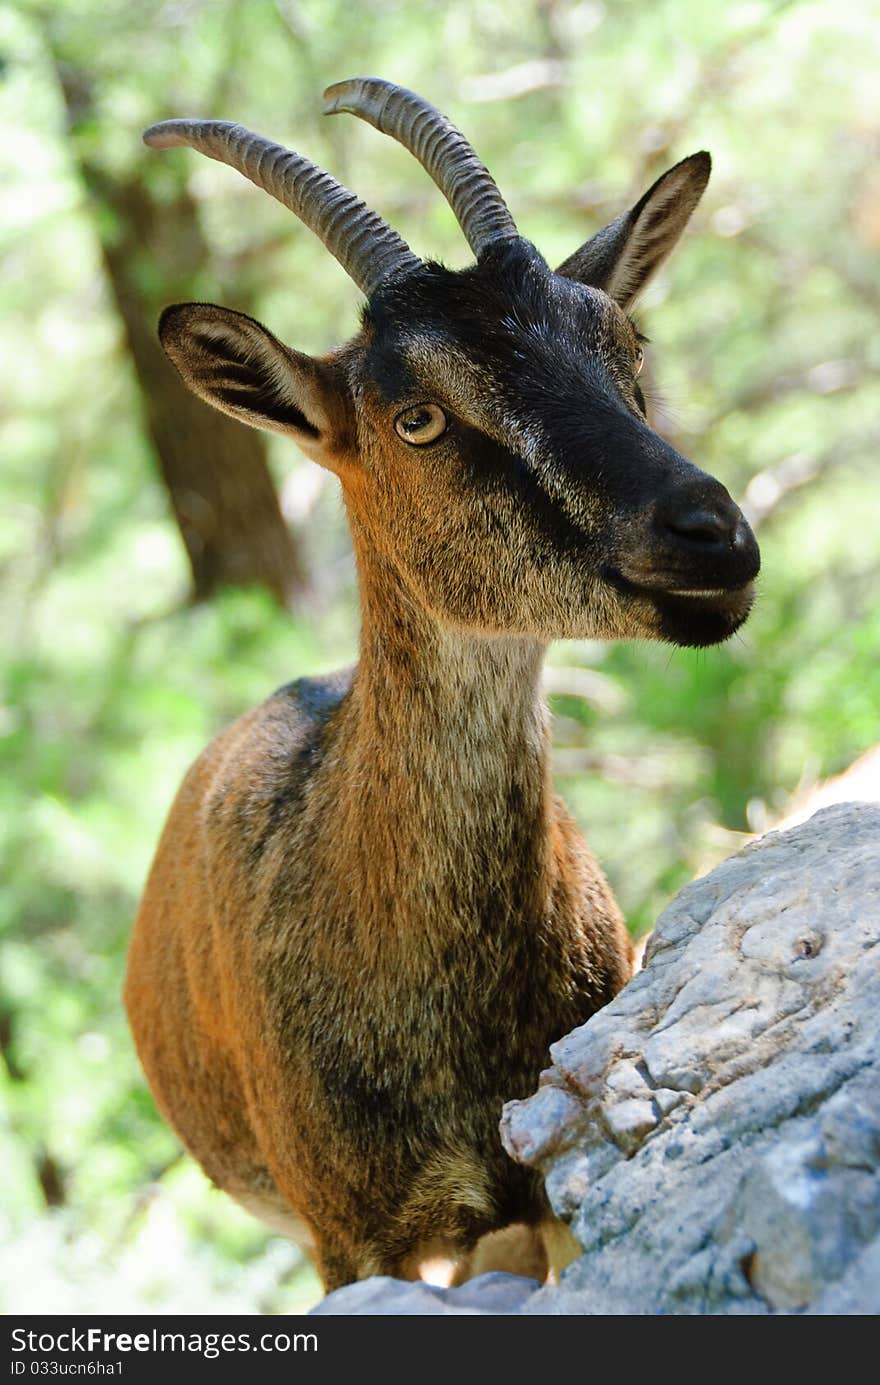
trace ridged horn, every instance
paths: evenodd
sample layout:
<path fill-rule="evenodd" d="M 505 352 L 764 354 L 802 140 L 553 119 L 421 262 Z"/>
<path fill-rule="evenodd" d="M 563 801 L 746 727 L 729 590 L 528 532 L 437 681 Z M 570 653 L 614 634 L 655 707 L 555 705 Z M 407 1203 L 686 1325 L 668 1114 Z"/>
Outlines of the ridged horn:
<path fill-rule="evenodd" d="M 367 297 L 391 274 L 417 267 L 421 263 L 398 234 L 334 178 L 302 156 L 233 123 L 213 120 L 170 119 L 151 126 L 142 137 L 151 148 L 186 146 L 233 167 L 296 214 L 321 240 Z"/>
<path fill-rule="evenodd" d="M 478 257 L 490 244 L 518 236 L 514 221 L 493 179 L 461 132 L 433 106 L 413 92 L 378 78 L 355 78 L 332 85 L 324 93 L 324 114 L 331 114 L 344 111 L 358 116 L 404 145 L 424 167 L 448 201 L 474 254 Z"/>

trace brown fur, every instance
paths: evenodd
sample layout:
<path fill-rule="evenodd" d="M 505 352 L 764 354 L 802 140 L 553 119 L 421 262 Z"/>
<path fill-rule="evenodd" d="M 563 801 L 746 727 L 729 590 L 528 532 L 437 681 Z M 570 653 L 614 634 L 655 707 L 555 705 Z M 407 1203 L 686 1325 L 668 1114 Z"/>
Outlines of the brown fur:
<path fill-rule="evenodd" d="M 610 999 L 629 976 L 629 943 L 605 881 L 546 779 L 546 729 L 537 693 L 539 650 L 517 643 L 460 649 L 454 691 L 413 670 L 412 649 L 385 641 L 381 693 L 363 664 L 351 688 L 323 718 L 308 714 L 296 689 L 283 691 L 221 736 L 190 772 L 169 819 L 138 919 L 131 953 L 127 1001 L 142 1058 L 161 1109 L 215 1182 L 240 1198 L 276 1196 L 309 1226 L 328 1286 L 373 1272 L 411 1272 L 420 1246 L 439 1237 L 459 1253 L 497 1225 L 547 1214 L 535 1177 L 510 1163 L 496 1131 L 503 1101 L 532 1091 L 550 1042 Z"/>
<path fill-rule="evenodd" d="M 549 1204 L 538 1177 L 507 1159 L 497 1135 L 502 1102 L 531 1093 L 552 1042 L 610 1000 L 631 975 L 631 945 L 601 870 L 549 781 L 547 720 L 538 681 L 550 638 L 639 636 L 706 645 L 728 636 L 748 614 L 758 549 L 727 493 L 647 429 L 635 381 L 638 341 L 621 302 L 584 282 L 591 254 L 579 251 L 580 283 L 551 272 L 532 246 L 516 241 L 458 275 L 428 264 L 382 287 L 372 296 L 360 336 L 322 361 L 291 351 L 249 318 L 207 305 L 180 305 L 163 316 L 162 343 L 190 386 L 206 400 L 248 422 L 285 432 L 342 480 L 361 582 L 361 654 L 354 673 L 289 685 L 223 733 L 188 772 L 163 834 L 135 927 L 125 996 L 139 1052 L 160 1108 L 216 1184 L 311 1247 L 327 1288 L 373 1273 L 414 1276 L 425 1253 L 457 1256 L 459 1278 L 498 1255 L 541 1269 Z M 699 155 L 645 197 L 635 232 L 622 219 L 600 243 L 598 263 L 631 291 L 644 277 L 648 238 L 667 253 L 706 181 Z M 401 437 L 394 424 L 428 401 L 449 427 L 426 447 Z M 557 1267 L 572 1250 L 555 1234 L 548 1257 Z"/>

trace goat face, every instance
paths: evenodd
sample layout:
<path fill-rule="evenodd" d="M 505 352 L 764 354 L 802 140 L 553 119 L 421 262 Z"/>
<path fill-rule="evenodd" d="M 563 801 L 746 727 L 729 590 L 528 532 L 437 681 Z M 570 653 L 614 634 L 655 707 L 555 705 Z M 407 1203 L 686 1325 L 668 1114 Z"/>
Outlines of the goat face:
<path fill-rule="evenodd" d="M 430 264 L 391 282 L 374 296 L 365 315 L 364 334 L 348 368 L 358 430 L 358 475 L 349 475 L 350 508 L 373 549 L 387 554 L 408 586 L 443 619 L 490 633 L 513 632 L 545 639 L 573 637 L 646 637 L 704 646 L 726 638 L 744 621 L 751 604 L 759 553 L 750 529 L 722 485 L 694 467 L 648 427 L 636 378 L 641 353 L 637 332 L 626 313 L 607 293 L 553 273 L 531 245 L 519 240 L 484 257 L 477 266 L 456 274 Z"/>

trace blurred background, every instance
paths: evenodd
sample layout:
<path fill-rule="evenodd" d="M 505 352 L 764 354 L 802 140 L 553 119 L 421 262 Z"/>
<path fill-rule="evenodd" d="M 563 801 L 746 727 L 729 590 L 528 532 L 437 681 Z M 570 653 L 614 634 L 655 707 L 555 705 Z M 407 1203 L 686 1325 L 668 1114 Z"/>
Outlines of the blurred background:
<path fill-rule="evenodd" d="M 320 1289 L 297 1252 L 212 1190 L 157 1116 L 134 1057 L 119 998 L 127 937 L 162 821 L 184 770 L 216 730 L 288 679 L 352 661 L 357 641 L 355 573 L 336 484 L 283 442 L 229 422 L 185 394 L 155 343 L 155 319 L 165 303 L 207 298 L 253 314 L 301 350 L 323 351 L 355 332 L 359 294 L 333 259 L 298 221 L 232 171 L 184 150 L 152 155 L 139 142 L 144 126 L 172 114 L 232 118 L 303 151 L 354 188 L 421 252 L 460 267 L 469 254 L 447 206 L 411 156 L 355 119 L 320 117 L 323 86 L 350 75 L 378 74 L 420 90 L 462 126 L 494 173 L 522 230 L 556 263 L 682 156 L 706 146 L 714 155 L 714 177 L 688 234 L 636 313 L 651 341 L 646 372 L 655 425 L 744 503 L 764 552 L 759 604 L 740 639 L 703 653 L 639 644 L 570 643 L 553 649 L 548 670 L 558 784 L 586 828 L 636 933 L 645 931 L 681 885 L 781 817 L 818 782 L 843 770 L 880 740 L 880 333 L 880 8 L 867 0 L 705 3 L 693 0 L 172 0 L 25 0 L 0 10 L 0 244 L 0 556 L 3 644 L 0 696 L 0 1169 L 0 1298 L 5 1312 L 285 1312 L 310 1306 Z"/>

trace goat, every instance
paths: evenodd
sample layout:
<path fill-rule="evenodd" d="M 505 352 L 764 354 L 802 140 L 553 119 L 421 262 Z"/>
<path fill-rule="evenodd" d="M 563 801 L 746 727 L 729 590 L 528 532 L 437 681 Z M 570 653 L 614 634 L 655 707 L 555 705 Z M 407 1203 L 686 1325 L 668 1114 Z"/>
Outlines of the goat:
<path fill-rule="evenodd" d="M 360 660 L 353 672 L 291 682 L 219 736 L 189 771 L 169 815 L 136 921 L 125 1002 L 141 1059 L 159 1107 L 213 1182 L 311 1250 L 327 1290 L 374 1273 L 413 1278 L 425 1253 L 443 1249 L 466 1277 L 479 1238 L 519 1224 L 535 1245 L 553 1223 L 541 1180 L 507 1158 L 496 1133 L 503 1101 L 531 1093 L 551 1042 L 606 1004 L 631 976 L 631 948 L 617 904 L 584 839 L 549 784 L 547 719 L 539 688 L 543 655 L 551 639 L 640 637 L 699 647 L 725 640 L 748 616 L 760 560 L 753 534 L 726 490 L 650 429 L 637 379 L 643 348 L 627 309 L 679 238 L 707 183 L 711 159 L 702 151 L 683 160 L 554 271 L 518 230 L 495 184 L 464 137 L 424 99 L 380 79 L 353 79 L 328 89 L 326 111 L 350 111 L 402 142 L 447 196 L 476 259 L 460 273 L 419 259 L 385 222 L 309 160 L 228 122 L 165 120 L 144 134 L 150 147 L 190 146 L 241 171 L 313 229 L 367 297 L 355 339 L 319 359 L 290 350 L 253 319 L 215 305 L 185 304 L 165 309 L 159 331 L 166 353 L 196 395 L 243 422 L 283 433 L 340 478 L 353 539 L 361 596 Z"/>

